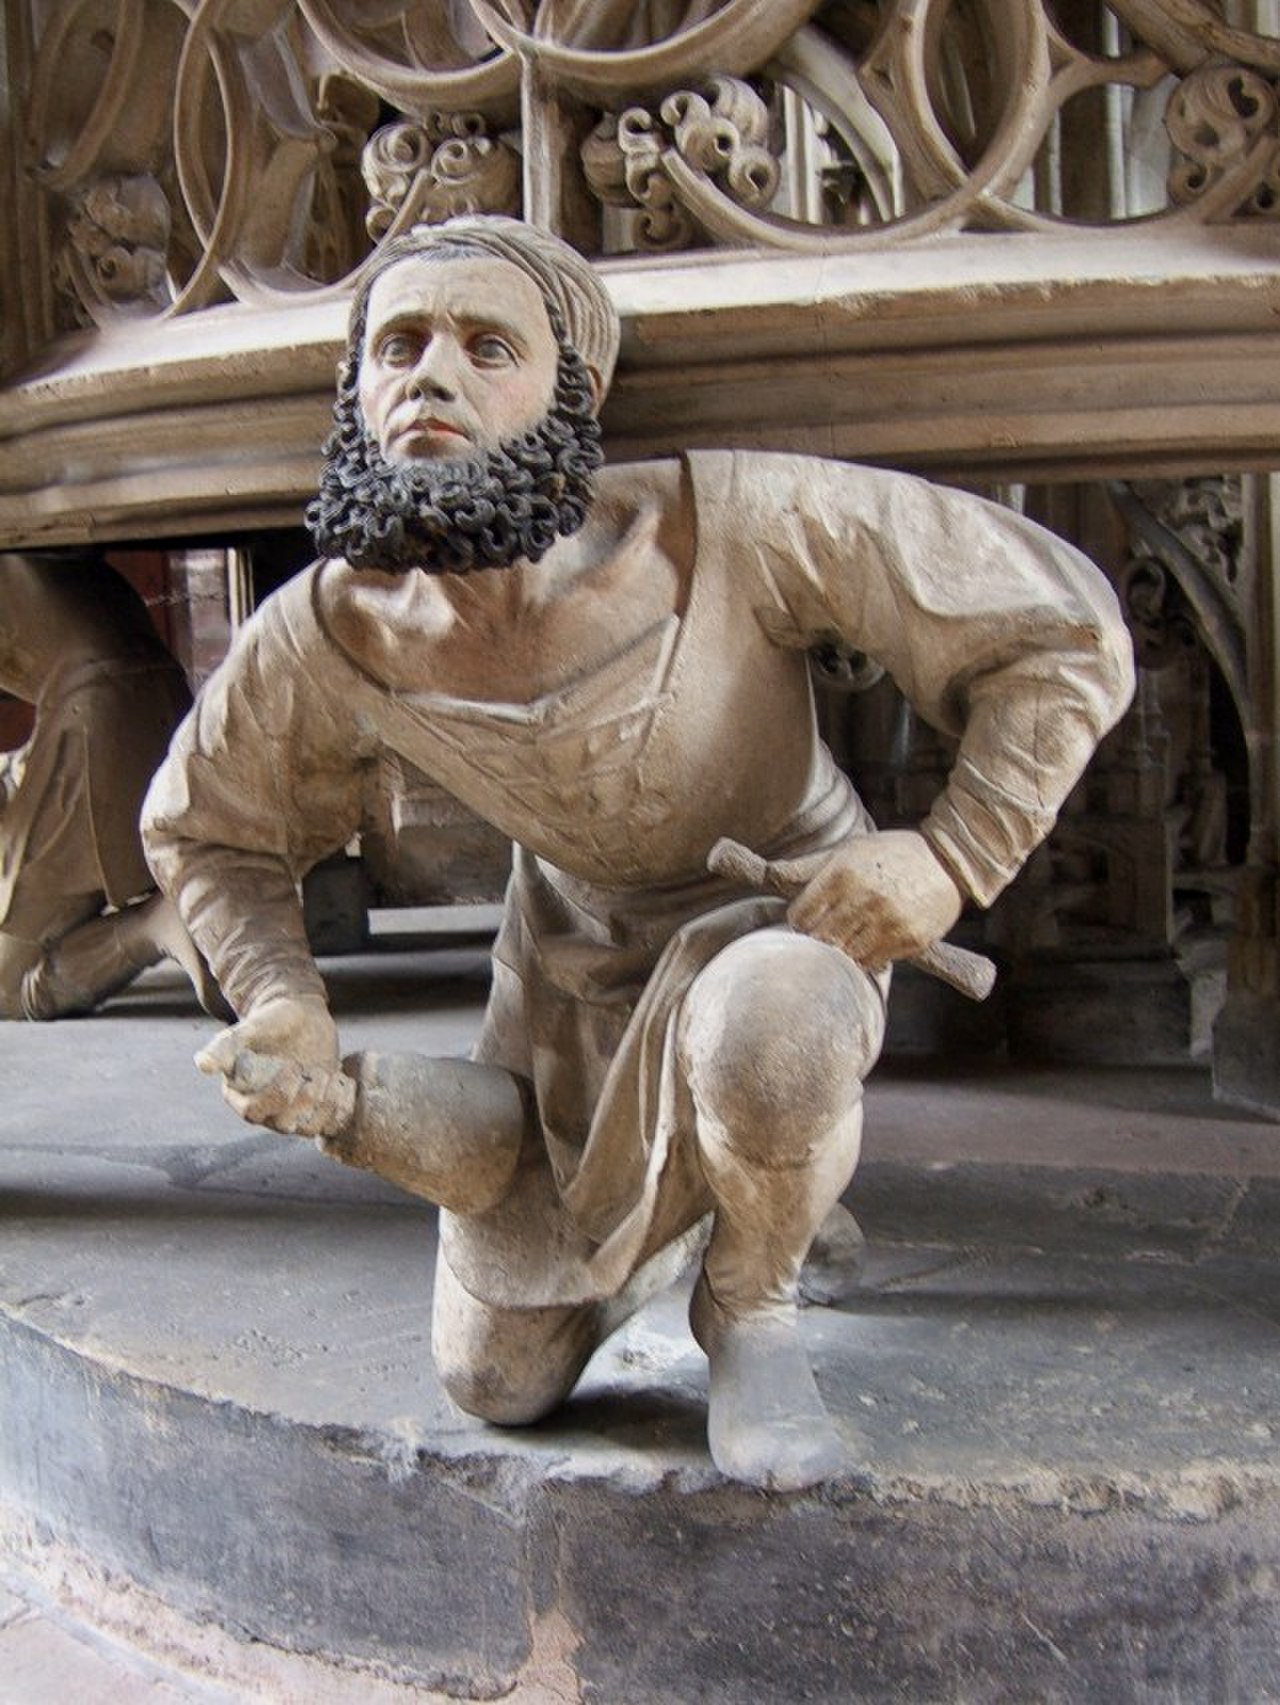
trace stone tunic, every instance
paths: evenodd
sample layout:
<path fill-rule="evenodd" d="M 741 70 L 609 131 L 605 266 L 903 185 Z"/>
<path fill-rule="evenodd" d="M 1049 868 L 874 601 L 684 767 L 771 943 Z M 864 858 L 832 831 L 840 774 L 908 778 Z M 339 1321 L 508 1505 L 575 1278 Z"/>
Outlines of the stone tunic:
<path fill-rule="evenodd" d="M 448 1262 L 472 1294 L 505 1306 L 567 1303 L 608 1295 L 709 1206 L 693 1143 L 691 1104 L 674 1062 L 682 999 L 696 973 L 731 939 L 782 917 L 780 901 L 736 890 L 706 872 L 706 852 L 726 834 L 773 858 L 833 847 L 872 825 L 817 735 L 805 649 L 835 637 L 881 662 L 924 717 L 962 741 L 953 776 L 922 828 L 964 891 L 987 904 L 1052 824 L 1058 807 L 1132 691 L 1128 643 L 1107 584 L 1078 553 L 1010 512 L 908 477 L 786 455 L 710 453 L 688 456 L 683 501 L 691 506 L 696 544 L 683 607 L 620 643 L 612 656 L 528 703 L 453 699 L 368 662 L 387 646 L 359 646 L 360 620 L 415 629 L 413 581 L 381 592 L 341 563 L 313 567 L 263 606 L 185 724 L 147 802 L 151 860 L 240 1013 L 273 994 L 321 992 L 301 931 L 294 881 L 308 865 L 344 842 L 359 822 L 360 771 L 383 745 L 404 756 L 518 843 L 479 1054 L 530 1082 L 537 1117 L 512 1193 L 488 1215 L 441 1217 Z"/>

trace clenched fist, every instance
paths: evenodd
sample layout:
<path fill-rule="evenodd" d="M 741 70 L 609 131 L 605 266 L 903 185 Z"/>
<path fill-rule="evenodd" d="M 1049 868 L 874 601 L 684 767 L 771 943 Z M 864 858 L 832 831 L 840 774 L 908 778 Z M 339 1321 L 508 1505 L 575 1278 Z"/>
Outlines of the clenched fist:
<path fill-rule="evenodd" d="M 341 1069 L 337 1031 L 325 1001 L 314 996 L 298 998 L 274 997 L 251 1010 L 242 1021 L 223 1031 L 194 1057 L 198 1069 L 211 1075 L 221 1074 L 224 1100 L 245 1120 L 281 1132 L 311 1137 L 338 1135 L 351 1122 L 356 1087 Z"/>

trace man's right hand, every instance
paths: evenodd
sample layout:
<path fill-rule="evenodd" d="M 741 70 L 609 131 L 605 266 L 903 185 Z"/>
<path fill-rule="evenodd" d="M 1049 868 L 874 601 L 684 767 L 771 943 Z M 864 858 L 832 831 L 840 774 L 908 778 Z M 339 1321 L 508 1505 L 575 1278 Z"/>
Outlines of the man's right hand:
<path fill-rule="evenodd" d="M 194 1059 L 201 1072 L 222 1076 L 223 1099 L 245 1120 L 279 1132 L 311 1137 L 341 1135 L 351 1121 L 356 1086 L 341 1070 L 337 1030 L 324 1000 L 309 996 L 300 998 L 274 997 L 253 1008 L 241 1021 L 221 1032 Z"/>

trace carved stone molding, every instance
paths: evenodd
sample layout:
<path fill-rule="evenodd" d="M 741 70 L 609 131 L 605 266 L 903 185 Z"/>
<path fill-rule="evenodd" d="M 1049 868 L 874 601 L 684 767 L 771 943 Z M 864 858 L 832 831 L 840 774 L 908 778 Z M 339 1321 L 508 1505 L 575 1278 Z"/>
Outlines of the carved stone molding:
<path fill-rule="evenodd" d="M 1183 477 L 1201 469 L 1267 466 L 1280 439 L 1280 264 L 1259 244 L 1257 226 L 1212 235 L 1195 229 L 1158 242 L 1142 231 L 1127 234 L 1108 258 L 1089 237 L 1065 234 L 1040 247 L 1032 267 L 1018 235 L 961 236 L 944 245 L 864 256 L 723 256 L 711 267 L 696 255 L 607 260 L 601 271 L 623 319 L 623 359 L 603 417 L 613 458 L 667 455 L 686 447 L 790 449 L 914 469 L 944 478 L 1000 480 Z M 0 547 L 295 524 L 314 485 L 347 311 L 337 294 L 252 313 L 230 303 L 201 315 L 119 324 L 69 346 L 62 361 L 0 391 Z M 1152 331 L 1153 290 L 1159 288 L 1167 329 Z"/>

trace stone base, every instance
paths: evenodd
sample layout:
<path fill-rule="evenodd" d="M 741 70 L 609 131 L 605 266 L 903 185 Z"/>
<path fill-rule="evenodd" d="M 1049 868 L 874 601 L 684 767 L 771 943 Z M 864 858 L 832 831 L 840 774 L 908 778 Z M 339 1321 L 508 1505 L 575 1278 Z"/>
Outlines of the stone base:
<path fill-rule="evenodd" d="M 11 1302 L 0 1316 L 0 1377 L 7 1400 L 0 1502 L 9 1553 L 34 1570 L 59 1549 L 94 1558 L 107 1587 L 140 1589 L 186 1617 L 275 1649 L 479 1700 L 531 1683 L 551 1630 L 585 1700 L 731 1704 L 752 1700 L 1267 1697 L 1280 1633 L 1280 1492 L 1273 1431 L 1280 1393 L 1257 1298 L 1276 1294 L 1275 1187 L 1265 1190 L 1223 1251 L 1223 1214 L 1238 1191 L 1228 1182 L 982 1168 L 923 1177 L 908 1168 L 874 1164 L 857 1200 L 873 1242 L 864 1293 L 845 1309 L 811 1311 L 803 1325 L 822 1388 L 852 1449 L 850 1475 L 819 1493 L 779 1499 L 743 1491 L 714 1474 L 702 1444 L 705 1374 L 683 1324 L 684 1296 L 667 1296 L 595 1360 L 580 1393 L 551 1424 L 504 1434 L 460 1418 L 442 1401 L 425 1357 L 430 1218 L 388 1202 L 297 1201 L 239 1211 L 224 1188 L 188 1224 L 196 1242 L 224 1245 L 225 1262 L 171 1257 L 161 1328 L 147 1351 L 119 1315 L 113 1287 L 158 1265 L 131 1235 L 114 1282 L 87 1284 L 82 1260 L 69 1290 Z M 172 1252 L 173 1214 L 158 1203 L 144 1229 Z M 82 1208 L 88 1227 L 106 1233 L 119 1208 L 107 1200 Z M 369 1266 L 375 1241 L 394 1253 L 382 1271 Z"/>
<path fill-rule="evenodd" d="M 794 1700 L 1263 1699 L 1273 1696 L 1280 1629 L 1280 1490 L 1255 1441 L 1250 1472 L 1235 1451 L 1119 1473 L 1091 1451 L 1025 1454 L 1026 1433 L 1044 1423 L 1058 1446 L 1067 1421 L 1089 1433 L 1178 1393 L 1116 1364 L 1130 1397 L 1076 1371 L 1116 1317 L 1151 1328 L 1150 1297 L 1125 1289 L 1085 1301 L 1072 1284 L 1045 1320 L 1037 1370 L 1020 1336 L 994 1358 L 991 1330 L 1029 1306 L 1017 1293 L 1048 1273 L 1024 1266 L 1012 1292 L 970 1300 L 942 1331 L 979 1327 L 972 1370 L 990 1381 L 984 1397 L 970 1379 L 948 1392 L 955 1363 L 920 1359 L 920 1305 L 872 1303 L 861 1395 L 877 1437 L 857 1473 L 820 1495 L 775 1499 L 727 1487 L 697 1462 L 698 1403 L 671 1381 L 672 1340 L 641 1341 L 655 1393 L 644 1397 L 611 1369 L 557 1425 L 514 1440 L 436 1432 L 308 1424 L 131 1376 L 51 1342 L 4 1331 L 6 1409 L 27 1421 L 7 1438 L 7 1542 L 29 1568 L 68 1534 L 95 1557 L 108 1590 L 135 1583 L 195 1624 L 212 1623 L 244 1641 L 474 1700 L 524 1695 L 552 1638 L 579 1700 L 657 1705 L 793 1705 Z M 1205 1321 L 1157 1311 L 1155 1329 L 1210 1370 Z M 910 1472 L 890 1441 L 896 1431 L 930 1467 Z"/>
<path fill-rule="evenodd" d="M 1230 993 L 1214 1027 L 1213 1082 L 1215 1096 L 1223 1102 L 1280 1119 L 1280 1001 L 1242 991 Z"/>
<path fill-rule="evenodd" d="M 0 1029 L 6 1069 L 0 1144 L 0 1518 L 11 1557 L 47 1576 L 65 1556 L 88 1557 L 117 1597 L 140 1594 L 241 1643 L 238 1676 L 278 1651 L 467 1698 L 526 1697 L 554 1658 L 564 1698 L 652 1705 L 793 1705 L 794 1700 L 1269 1698 L 1280 1637 L 1279 1359 L 1274 1354 L 1280 1286 L 1280 1160 L 1272 1127 L 1212 1107 L 1203 1073 L 1125 1074 L 891 1067 L 869 1085 L 867 1155 L 849 1199 L 869 1238 L 861 1291 L 838 1308 L 808 1310 L 801 1325 L 823 1393 L 850 1450 L 850 1472 L 823 1492 L 772 1498 L 724 1482 L 705 1453 L 706 1367 L 685 1326 L 685 1292 L 659 1297 L 594 1358 L 574 1399 L 547 1425 L 502 1433 L 458 1414 L 437 1385 L 428 1355 L 433 1216 L 423 1205 L 326 1160 L 309 1144 L 246 1129 L 189 1064 L 208 1030 L 177 974 L 153 973 L 97 1019 Z M 460 1052 L 478 1021 L 483 954 L 373 955 L 329 968 L 345 1043 Z"/>

